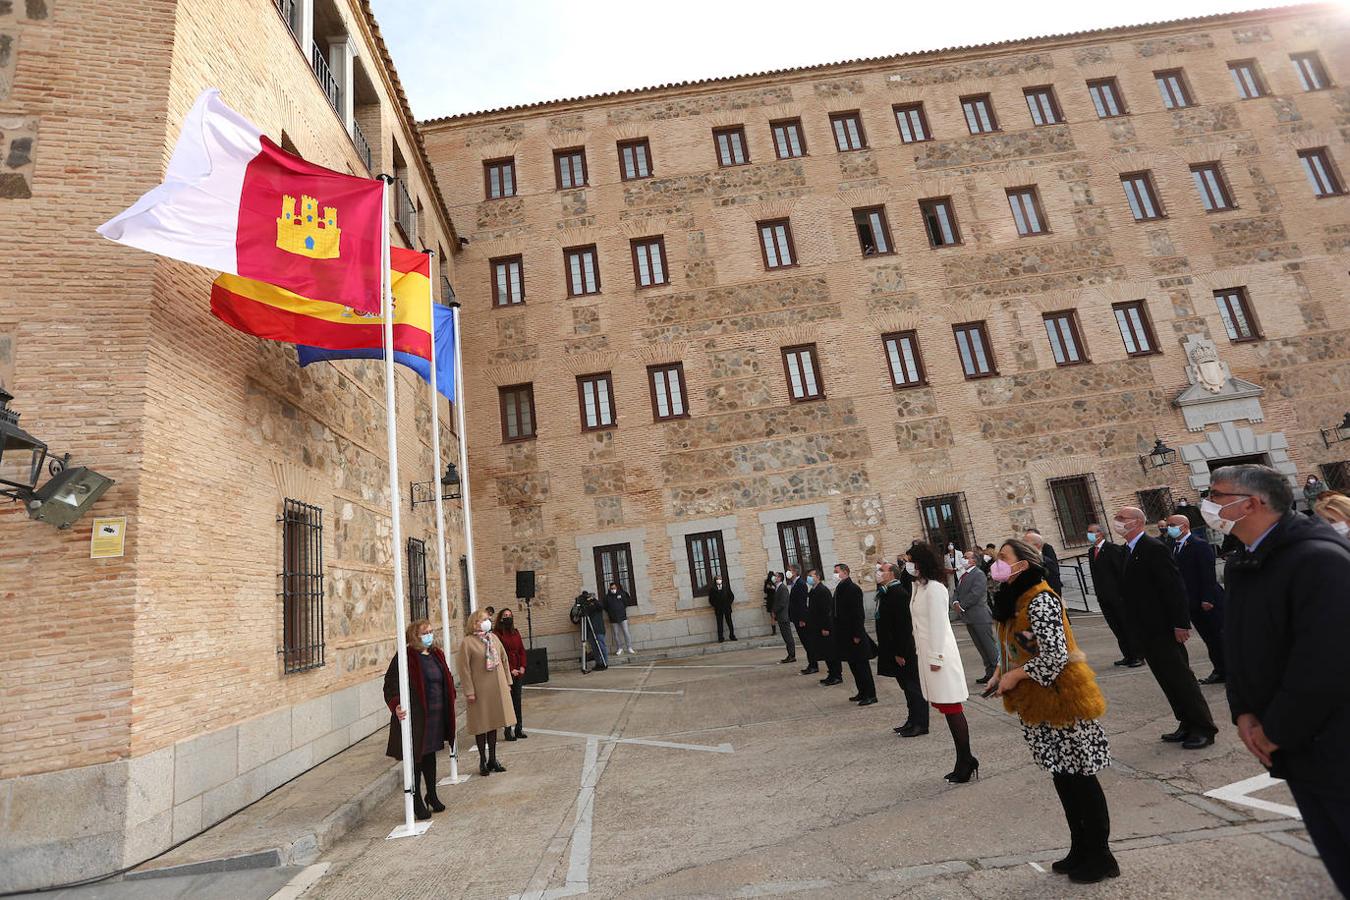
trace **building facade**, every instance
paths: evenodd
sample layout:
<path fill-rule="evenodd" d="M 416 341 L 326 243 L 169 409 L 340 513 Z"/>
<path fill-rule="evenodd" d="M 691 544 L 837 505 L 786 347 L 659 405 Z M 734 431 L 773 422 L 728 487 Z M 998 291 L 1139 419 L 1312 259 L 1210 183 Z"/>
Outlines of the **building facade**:
<path fill-rule="evenodd" d="M 196 833 L 388 723 L 380 683 L 395 646 L 394 602 L 427 607 L 437 621 L 439 579 L 432 505 L 401 505 L 405 546 L 391 547 L 382 364 L 377 361 L 297 366 L 294 349 L 239 334 L 210 316 L 208 297 L 214 273 L 112 244 L 93 230 L 161 179 L 183 117 L 200 91 L 210 86 L 278 143 L 328 167 L 359 175 L 396 174 L 390 211 L 394 243 L 439 251 L 436 265 L 449 276 L 458 242 L 367 4 L 354 0 L 241 0 L 232 3 L 46 0 L 0 5 L 0 375 L 27 431 L 116 481 L 91 515 L 127 517 L 124 556 L 91 560 L 91 516 L 64 532 L 28 518 L 20 504 L 0 504 L 0 892 L 115 872 Z M 403 482 L 432 479 L 430 404 L 425 383 L 400 369 L 398 438 Z M 448 583 L 457 624 L 464 588 L 459 561 L 465 549 L 459 504 L 448 503 Z M 393 597 L 390 552 L 407 555 L 411 596 Z M 452 410 L 441 402 L 442 453 L 456 459 Z"/>
<path fill-rule="evenodd" d="M 707 641 L 714 628 L 705 585 L 720 572 L 736 590 L 738 632 L 766 633 L 761 587 L 766 570 L 848 562 L 869 581 L 871 565 L 921 536 L 971 547 L 1037 526 L 1068 555 L 1085 546 L 1084 528 L 1127 502 L 1159 515 L 1208 486 L 1210 469 L 1226 461 L 1261 459 L 1294 478 L 1315 472 L 1345 488 L 1350 444 L 1324 441 L 1320 430 L 1342 421 L 1350 378 L 1350 305 L 1347 301 L 1350 29 L 1333 7 L 1307 6 L 782 71 L 524 106 L 421 123 L 429 154 L 467 247 L 456 263 L 465 310 L 468 419 L 480 590 L 509 602 L 517 570 L 536 571 L 535 629 L 558 649 L 575 642 L 566 613 L 576 592 L 618 579 L 638 600 L 632 627 L 641 647 Z M 1158 468 L 1146 457 L 1159 439 L 1178 454 Z"/>

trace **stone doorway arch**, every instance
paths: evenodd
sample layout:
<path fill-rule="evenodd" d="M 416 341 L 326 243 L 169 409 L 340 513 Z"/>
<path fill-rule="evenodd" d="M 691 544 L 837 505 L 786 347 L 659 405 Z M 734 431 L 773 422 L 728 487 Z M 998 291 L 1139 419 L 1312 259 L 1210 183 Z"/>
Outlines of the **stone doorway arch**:
<path fill-rule="evenodd" d="M 1207 490 L 1211 481 L 1211 463 L 1216 460 L 1259 454 L 1267 455 L 1273 467 L 1288 478 L 1293 486 L 1297 487 L 1297 467 L 1289 460 L 1287 440 L 1283 432 L 1257 433 L 1250 427 L 1238 426 L 1231 422 L 1223 422 L 1217 431 L 1205 432 L 1203 441 L 1181 446 L 1181 459 L 1190 467 L 1189 482 L 1197 490 Z"/>

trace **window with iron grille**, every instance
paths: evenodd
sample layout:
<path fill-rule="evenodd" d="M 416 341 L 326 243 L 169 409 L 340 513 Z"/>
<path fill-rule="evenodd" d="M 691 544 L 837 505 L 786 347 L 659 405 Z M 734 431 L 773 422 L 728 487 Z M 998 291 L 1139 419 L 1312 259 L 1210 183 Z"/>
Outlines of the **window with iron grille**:
<path fill-rule="evenodd" d="M 615 426 L 615 417 L 611 374 L 607 372 L 577 377 L 582 429 L 586 431 L 598 430 Z"/>
<path fill-rule="evenodd" d="M 794 347 L 787 347 L 782 349 L 785 370 L 791 398 L 795 402 L 819 399 L 824 396 L 823 385 L 820 376 L 815 344 Z"/>
<path fill-rule="evenodd" d="M 600 293 L 600 282 L 598 270 L 597 253 L 595 245 L 569 248 L 564 250 L 565 258 L 568 296 L 579 296 Z"/>
<path fill-rule="evenodd" d="M 693 596 L 700 597 L 708 595 L 717 576 L 726 579 L 725 554 L 722 533 L 717 531 L 688 535 L 685 539 L 690 571 L 691 584 Z"/>
<path fill-rule="evenodd" d="M 1087 82 L 1093 105 L 1099 118 L 1108 118 L 1122 116 L 1127 114 L 1126 108 L 1116 78 L 1107 78 Z"/>
<path fill-rule="evenodd" d="M 620 142 L 618 146 L 621 167 L 620 168 L 622 181 L 633 180 L 650 177 L 652 170 L 651 166 L 650 149 L 648 139 L 643 138 L 635 140 Z"/>
<path fill-rule="evenodd" d="M 285 674 L 322 667 L 325 662 L 324 619 L 324 579 L 322 538 L 323 534 L 322 511 L 320 507 L 287 498 L 284 502 L 282 517 L 283 569 L 280 575 L 283 628 L 281 655 Z"/>
<path fill-rule="evenodd" d="M 588 183 L 588 178 L 584 147 L 577 147 L 568 149 L 554 151 L 555 172 L 557 188 L 561 190 L 583 187 Z"/>
<path fill-rule="evenodd" d="M 781 522 L 777 525 L 784 570 L 790 569 L 799 574 L 813 569 L 819 572 L 822 567 L 819 551 L 819 546 L 814 520 L 809 518 Z"/>
<path fill-rule="evenodd" d="M 1120 177 L 1134 221 L 1148 221 L 1164 218 L 1164 213 L 1149 171 L 1122 174 Z"/>
<path fill-rule="evenodd" d="M 1237 88 L 1238 94 L 1241 99 L 1252 99 L 1262 97 L 1268 93 L 1264 80 L 1254 59 L 1232 61 L 1228 62 L 1228 68 Z"/>
<path fill-rule="evenodd" d="M 931 139 L 931 133 L 922 102 L 894 106 L 893 110 L 896 117 L 900 135 L 903 143 L 923 142 Z"/>
<path fill-rule="evenodd" d="M 1154 76 L 1166 110 L 1189 107 L 1194 104 L 1182 69 L 1173 69 L 1155 72 Z"/>
<path fill-rule="evenodd" d="M 492 271 L 492 292 L 494 306 L 509 306 L 524 303 L 523 282 L 523 258 L 519 255 L 490 260 Z"/>
<path fill-rule="evenodd" d="M 1023 237 L 1045 233 L 1049 230 L 1040 203 L 1037 189 L 1033 186 L 1006 189 L 1007 196 L 1018 233 Z"/>
<path fill-rule="evenodd" d="M 512 158 L 484 161 L 485 189 L 487 199 L 495 199 L 516 196 L 514 159 Z"/>
<path fill-rule="evenodd" d="M 921 523 L 926 540 L 943 553 L 950 542 L 961 550 L 975 548 L 975 542 L 965 495 L 964 492 L 918 498 L 917 502 Z"/>
<path fill-rule="evenodd" d="M 1350 493 L 1350 461 L 1337 461 L 1321 464 L 1319 467 L 1322 474 L 1322 479 L 1329 489 L 1343 493 Z"/>
<path fill-rule="evenodd" d="M 1176 507 L 1173 501 L 1170 488 L 1165 487 L 1136 491 L 1137 505 L 1143 511 L 1146 522 L 1155 522 L 1175 514 Z"/>
<path fill-rule="evenodd" d="M 471 606 L 471 588 L 468 567 L 468 562 L 466 554 L 459 557 L 459 567 L 461 583 L 461 588 L 462 610 L 467 611 Z M 453 610 L 452 616 L 456 614 Z"/>
<path fill-rule="evenodd" d="M 425 544 L 421 539 L 408 538 L 407 545 L 408 591 L 410 621 L 429 618 L 428 603 L 428 587 Z"/>
<path fill-rule="evenodd" d="M 532 384 L 521 384 L 499 388 L 499 402 L 503 442 L 512 442 L 533 438 L 536 433 L 535 411 Z"/>
<path fill-rule="evenodd" d="M 1061 123 L 1063 119 L 1052 85 L 1024 88 L 1024 94 L 1031 116 L 1034 125 L 1039 126 Z"/>
<path fill-rule="evenodd" d="M 771 122 L 771 129 L 774 141 L 776 156 L 780 159 L 796 158 L 806 155 L 806 146 L 800 119 L 789 119 Z"/>
<path fill-rule="evenodd" d="M 756 223 L 759 230 L 762 255 L 766 269 L 796 266 L 796 257 L 789 219 L 780 219 Z"/>
<path fill-rule="evenodd" d="M 1344 184 L 1339 175 L 1327 148 L 1322 147 L 1299 151 L 1298 155 L 1315 196 L 1323 197 L 1345 194 Z"/>
<path fill-rule="evenodd" d="M 1312 91 L 1324 89 L 1331 86 L 1331 82 L 1318 53 L 1314 52 L 1291 54 L 1290 58 L 1295 68 L 1304 91 Z"/>
<path fill-rule="evenodd" d="M 953 326 L 955 337 L 964 374 L 967 379 L 975 379 L 998 375 L 989 344 L 985 322 L 962 323 Z"/>
<path fill-rule="evenodd" d="M 951 197 L 920 199 L 919 204 L 930 246 L 939 247 L 960 244 L 961 238 Z"/>
<path fill-rule="evenodd" d="M 668 277 L 663 236 L 656 236 L 631 240 L 630 244 L 633 261 L 635 282 L 638 287 L 649 287 L 668 283 Z"/>
<path fill-rule="evenodd" d="M 1114 304 L 1112 308 L 1128 355 L 1133 356 L 1144 356 L 1159 352 L 1158 345 L 1148 313 L 1145 302 L 1141 300 Z"/>
<path fill-rule="evenodd" d="M 859 111 L 834 113 L 829 116 L 837 148 L 841 152 L 845 152 L 866 149 L 866 142 Z"/>
<path fill-rule="evenodd" d="M 744 126 L 737 126 L 715 129 L 713 133 L 717 150 L 718 161 L 719 167 L 729 167 L 747 164 L 749 161 Z"/>
<path fill-rule="evenodd" d="M 609 585 L 616 583 L 632 597 L 636 597 L 631 554 L 631 544 L 623 543 L 596 547 L 593 552 L 596 575 L 597 593 L 603 596 Z"/>
<path fill-rule="evenodd" d="M 1208 212 L 1219 211 L 1236 208 L 1229 190 L 1219 162 L 1207 162 L 1192 165 L 1190 169 L 1193 179 L 1205 210 Z"/>
<path fill-rule="evenodd" d="M 654 419 L 659 421 L 664 420 L 687 417 L 686 390 L 682 362 L 648 367 Z"/>
<path fill-rule="evenodd" d="M 1087 526 L 1094 523 L 1101 524 L 1106 522 L 1105 512 L 1098 491 L 1095 475 L 1087 474 L 1047 480 L 1054 511 L 1060 527 L 1063 547 L 1068 548 L 1087 546 L 1086 532 Z"/>
<path fill-rule="evenodd" d="M 961 102 L 969 132 L 973 134 L 978 134 L 992 132 L 998 130 L 998 125 L 993 110 L 990 94 L 982 94 L 973 96 L 961 97 Z"/>
<path fill-rule="evenodd" d="M 883 344 L 891 375 L 892 385 L 896 387 L 911 387 L 925 384 L 925 375 L 916 332 L 911 330 L 883 335 Z"/>
<path fill-rule="evenodd" d="M 1061 367 L 1081 364 L 1089 361 L 1084 343 L 1081 336 L 1075 309 L 1044 314 L 1043 319 L 1056 365 Z"/>
<path fill-rule="evenodd" d="M 1245 287 L 1236 287 L 1213 292 L 1225 328 L 1231 341 L 1240 342 L 1258 340 L 1261 336 L 1260 330 L 1252 311 L 1247 292 Z"/>
<path fill-rule="evenodd" d="M 864 257 L 892 254 L 894 250 L 885 213 L 884 206 L 853 209 L 853 218 L 860 245 L 860 249 Z"/>

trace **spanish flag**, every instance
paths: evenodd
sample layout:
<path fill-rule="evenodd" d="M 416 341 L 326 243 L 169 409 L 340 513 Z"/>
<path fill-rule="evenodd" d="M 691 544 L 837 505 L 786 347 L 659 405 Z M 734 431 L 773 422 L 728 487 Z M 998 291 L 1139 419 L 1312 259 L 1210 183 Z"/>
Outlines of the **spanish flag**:
<path fill-rule="evenodd" d="M 223 273 L 214 282 L 211 293 L 211 310 L 214 315 L 237 330 L 266 339 L 336 350 L 381 348 L 383 344 L 382 316 L 360 313 L 349 306 L 304 297 L 280 287 Z M 428 255 L 391 246 L 391 284 L 394 300 L 394 347 L 396 353 L 404 353 L 424 359 L 430 359 L 432 318 Z"/>

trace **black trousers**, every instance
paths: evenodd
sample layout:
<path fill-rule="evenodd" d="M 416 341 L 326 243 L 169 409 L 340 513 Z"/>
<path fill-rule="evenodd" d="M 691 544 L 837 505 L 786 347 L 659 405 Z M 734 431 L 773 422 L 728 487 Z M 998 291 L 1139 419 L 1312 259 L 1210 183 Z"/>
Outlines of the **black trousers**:
<path fill-rule="evenodd" d="M 1213 736 L 1217 731 L 1211 712 L 1193 672 L 1190 668 L 1188 655 L 1184 645 L 1169 634 L 1151 638 L 1144 642 L 1144 657 L 1169 703 L 1182 730 L 1189 735 Z"/>
<path fill-rule="evenodd" d="M 1205 645 L 1215 672 L 1222 673 L 1226 672 L 1222 637 L 1223 623 L 1223 610 L 1220 606 L 1206 612 L 1197 604 L 1190 609 L 1193 624 Z"/>
<path fill-rule="evenodd" d="M 819 639 L 822 653 L 827 669 L 828 677 L 832 679 L 842 679 L 842 657 L 833 637 L 821 635 Z"/>
<path fill-rule="evenodd" d="M 819 644 L 819 640 L 813 640 L 809 631 L 801 626 L 794 622 L 794 628 L 798 637 L 799 642 L 808 659 L 808 667 L 816 667 L 818 663 L 819 657 L 817 652 Z"/>
<path fill-rule="evenodd" d="M 515 715 L 517 720 L 516 728 L 518 729 L 523 725 L 522 710 L 522 704 L 523 682 L 520 678 L 515 678 L 511 685 L 511 698 Z"/>
<path fill-rule="evenodd" d="M 1288 785 L 1303 818 L 1303 823 L 1333 882 L 1343 895 L 1350 898 L 1350 805 L 1345 798 L 1322 793 L 1299 781 L 1288 781 Z"/>
<path fill-rule="evenodd" d="M 1108 601 L 1099 601 L 1104 619 L 1116 639 L 1123 658 L 1128 660 L 1142 658 L 1142 652 L 1138 649 L 1134 638 L 1125 622 L 1120 599 Z"/>
<path fill-rule="evenodd" d="M 848 657 L 848 664 L 857 689 L 856 693 L 863 698 L 876 698 L 876 688 L 869 660 L 862 654 L 853 654 Z"/>
<path fill-rule="evenodd" d="M 736 638 L 734 626 L 732 619 L 732 611 L 730 606 L 714 606 L 714 610 L 716 618 L 717 636 L 719 641 L 724 640 L 724 626 L 729 631 L 729 635 L 733 640 Z"/>
<path fill-rule="evenodd" d="M 907 711 L 906 724 L 912 724 L 926 729 L 929 725 L 930 706 L 923 695 L 918 670 L 914 661 L 909 659 L 906 666 L 901 668 L 901 674 L 895 677 L 905 696 Z"/>

